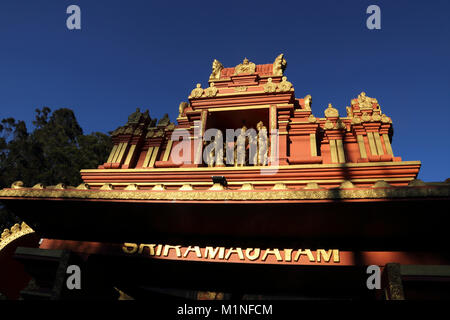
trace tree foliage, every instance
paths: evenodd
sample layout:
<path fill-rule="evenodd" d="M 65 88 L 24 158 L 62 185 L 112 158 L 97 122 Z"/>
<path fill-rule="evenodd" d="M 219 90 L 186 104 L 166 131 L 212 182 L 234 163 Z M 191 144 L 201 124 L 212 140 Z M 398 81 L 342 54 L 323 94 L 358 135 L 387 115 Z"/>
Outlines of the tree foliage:
<path fill-rule="evenodd" d="M 11 118 L 1 120 L 0 125 L 0 188 L 9 187 L 12 182 L 20 180 L 27 186 L 32 186 L 37 183 L 42 183 L 46 185 L 54 185 L 60 183 L 75 186 L 82 182 L 79 171 L 84 168 L 94 168 L 105 162 L 112 147 L 112 142 L 108 135 L 98 132 L 85 135 L 77 121 L 74 113 L 71 109 L 63 108 L 51 112 L 50 108 L 45 107 L 40 110 L 36 108 L 36 116 L 33 122 L 34 128 L 33 132 L 28 132 L 25 122 Z M 19 221 L 13 215 L 0 207 L 0 231 Z"/>

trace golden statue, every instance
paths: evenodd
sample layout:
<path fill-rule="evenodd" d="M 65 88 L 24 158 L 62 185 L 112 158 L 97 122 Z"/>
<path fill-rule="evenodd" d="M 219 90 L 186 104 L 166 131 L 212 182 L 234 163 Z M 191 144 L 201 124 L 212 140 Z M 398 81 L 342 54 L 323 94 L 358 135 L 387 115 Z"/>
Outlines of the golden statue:
<path fill-rule="evenodd" d="M 223 66 L 218 60 L 214 59 L 213 63 L 212 64 L 212 72 L 209 79 L 212 80 L 220 79 L 220 75 L 221 71 L 224 67 Z"/>
<path fill-rule="evenodd" d="M 264 92 L 268 92 L 271 93 L 276 92 L 277 84 L 276 84 L 272 82 L 272 78 L 268 78 L 267 81 L 267 82 L 264 86 Z"/>
<path fill-rule="evenodd" d="M 293 87 L 291 82 L 287 81 L 287 77 L 283 75 L 282 80 L 278 85 L 278 91 L 281 92 L 286 92 L 290 91 L 292 87 Z"/>
<path fill-rule="evenodd" d="M 252 62 L 248 62 L 250 61 L 246 58 L 245 58 L 242 63 L 236 66 L 234 71 L 234 75 L 238 75 L 244 73 L 252 74 L 254 73 L 256 69 L 256 65 Z"/>
<path fill-rule="evenodd" d="M 307 110 L 311 110 L 312 99 L 311 94 L 310 96 L 309 94 L 304 97 L 304 109 Z"/>
<path fill-rule="evenodd" d="M 192 90 L 191 95 L 191 97 L 196 98 L 200 98 L 202 95 L 204 90 L 201 88 L 201 84 L 199 82 L 196 86 L 196 88 Z"/>
<path fill-rule="evenodd" d="M 377 100 L 373 98 L 367 97 L 365 92 L 361 92 L 360 96 L 359 94 L 357 100 L 357 101 L 359 105 L 360 109 L 371 109 L 373 108 L 373 104 L 378 104 Z"/>
<path fill-rule="evenodd" d="M 330 102 L 328 105 L 328 108 L 324 111 L 325 117 L 329 118 L 330 117 L 339 117 L 339 113 L 337 109 L 333 108 L 332 104 Z"/>
<path fill-rule="evenodd" d="M 347 106 L 346 109 L 347 113 L 347 117 L 352 118 L 353 116 L 353 112 L 351 107 Z"/>
<path fill-rule="evenodd" d="M 217 95 L 218 90 L 215 86 L 214 82 L 211 82 L 210 85 L 210 87 L 204 90 L 206 96 L 209 97 L 213 97 Z"/>
<path fill-rule="evenodd" d="M 177 117 L 183 117 L 185 112 L 185 109 L 189 107 L 189 104 L 188 103 L 184 101 L 179 104 L 179 116 Z"/>
<path fill-rule="evenodd" d="M 275 60 L 273 64 L 273 75 L 276 76 L 282 76 L 285 69 L 287 65 L 287 61 L 284 58 L 284 54 L 280 54 Z"/>

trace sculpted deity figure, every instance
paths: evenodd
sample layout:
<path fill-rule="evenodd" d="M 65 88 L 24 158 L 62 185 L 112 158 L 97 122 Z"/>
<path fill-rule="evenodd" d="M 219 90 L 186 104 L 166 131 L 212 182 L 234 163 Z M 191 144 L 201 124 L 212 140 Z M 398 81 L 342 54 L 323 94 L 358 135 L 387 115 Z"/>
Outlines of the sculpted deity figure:
<path fill-rule="evenodd" d="M 264 92 L 268 92 L 273 93 L 271 92 L 276 92 L 277 84 L 273 83 L 272 80 L 273 82 L 272 78 L 268 78 L 267 81 L 267 82 L 264 86 Z"/>
<path fill-rule="evenodd" d="M 278 91 L 281 92 L 289 92 L 292 87 L 292 83 L 288 81 L 286 76 L 284 76 L 283 75 L 282 80 L 278 85 Z"/>
<path fill-rule="evenodd" d="M 128 118 L 128 124 L 134 123 L 138 123 L 141 116 L 142 115 L 139 108 L 136 108 L 136 111 L 131 114 Z"/>
<path fill-rule="evenodd" d="M 179 116 L 177 117 L 183 117 L 184 115 L 185 110 L 189 105 L 188 103 L 183 101 L 179 105 Z"/>
<path fill-rule="evenodd" d="M 258 133 L 258 165 L 264 166 L 268 165 L 268 146 L 269 148 L 268 142 L 267 129 L 263 124 L 261 120 L 257 125 Z"/>
<path fill-rule="evenodd" d="M 215 86 L 214 82 L 211 82 L 210 87 L 204 90 L 206 96 L 208 97 L 212 97 L 216 96 L 216 95 L 218 91 L 218 90 Z"/>
<path fill-rule="evenodd" d="M 209 151 L 206 156 L 206 160 L 208 167 L 212 167 L 214 166 L 215 156 L 215 148 L 214 142 L 215 144 L 215 138 L 211 143 L 211 149 L 210 147 Z"/>
<path fill-rule="evenodd" d="M 377 100 L 373 98 L 367 97 L 365 92 L 361 92 L 361 93 L 357 98 L 360 109 L 372 109 L 372 104 L 377 104 Z"/>
<path fill-rule="evenodd" d="M 304 97 L 304 106 L 305 110 L 311 110 L 312 99 L 311 95 L 308 94 L 308 95 Z"/>
<path fill-rule="evenodd" d="M 258 165 L 258 138 L 257 134 L 251 134 L 247 137 L 249 138 L 249 165 L 253 165 L 256 166 Z"/>
<path fill-rule="evenodd" d="M 196 86 L 196 88 L 192 90 L 191 95 L 191 97 L 196 98 L 200 98 L 202 95 L 204 90 L 201 88 L 201 84 L 199 82 Z"/>
<path fill-rule="evenodd" d="M 287 65 L 287 61 L 284 58 L 284 54 L 280 54 L 275 60 L 273 64 L 273 75 L 276 76 L 282 76 L 285 69 Z"/>
<path fill-rule="evenodd" d="M 246 145 L 246 133 L 247 127 L 243 126 L 239 135 L 236 142 L 235 149 L 235 166 L 243 166 L 245 165 Z"/>
<path fill-rule="evenodd" d="M 221 71 L 224 67 L 223 66 L 218 60 L 214 59 L 213 63 L 212 64 L 212 72 L 210 76 L 210 80 L 213 80 L 220 79 L 220 75 Z"/>
<path fill-rule="evenodd" d="M 248 62 L 250 61 L 246 58 L 245 58 L 242 63 L 236 66 L 235 69 L 234 75 L 238 75 L 243 73 L 247 73 L 252 74 L 254 73 L 256 69 L 256 65 L 252 62 Z"/>

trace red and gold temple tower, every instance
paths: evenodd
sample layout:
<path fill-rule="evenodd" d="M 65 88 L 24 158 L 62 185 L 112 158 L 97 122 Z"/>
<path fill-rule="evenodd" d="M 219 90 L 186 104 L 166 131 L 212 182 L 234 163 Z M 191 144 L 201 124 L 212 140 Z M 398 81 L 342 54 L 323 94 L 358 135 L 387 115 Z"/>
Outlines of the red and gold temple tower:
<path fill-rule="evenodd" d="M 195 85 L 186 102 L 180 103 L 177 124 L 171 122 L 167 115 L 157 123 L 152 122 L 147 110 L 144 114 L 138 109 L 129 116 L 127 123 L 112 132 L 114 146 L 107 160 L 96 169 L 81 170 L 83 184 L 74 187 L 61 184 L 54 186 L 24 186 L 20 181 L 0 191 L 0 201 L 27 222 L 41 242 L 20 244 L 20 237 L 12 237 L 12 230 L 4 230 L 0 252 L 10 248 L 3 260 L 23 263 L 25 269 L 16 272 L 22 280 L 15 290 L 8 286 L 9 297 L 16 297 L 25 290 L 32 297 L 44 289 L 23 288 L 27 276 L 36 279 L 44 276 L 32 272 L 36 257 L 48 256 L 59 267 L 71 259 L 94 275 L 107 263 L 110 269 L 100 282 L 89 278 L 90 295 L 107 294 L 113 287 L 136 297 L 147 297 L 155 287 L 183 289 L 189 297 L 223 297 L 298 296 L 305 298 L 361 298 L 396 299 L 422 297 L 417 282 L 426 283 L 428 295 L 436 292 L 436 283 L 429 285 L 431 279 L 441 279 L 440 286 L 449 276 L 446 229 L 442 222 L 450 197 L 450 182 L 425 183 L 417 179 L 421 161 L 405 161 L 392 150 L 393 122 L 382 110 L 378 101 L 363 92 L 351 100 L 344 117 L 330 103 L 321 118 L 312 106 L 312 97 L 294 86 L 285 76 L 286 60 L 281 53 L 272 64 L 256 65 L 247 59 L 235 67 L 224 68 L 219 61 L 214 60 L 208 86 Z M 226 153 L 235 154 L 236 141 L 226 142 L 210 164 L 203 161 L 202 156 L 207 145 L 203 137 L 209 129 L 236 130 L 245 127 L 259 134 L 263 128 L 268 135 L 267 160 L 237 164 L 226 162 Z M 379 265 L 383 271 L 383 290 L 367 290 L 365 268 L 369 265 Z M 61 289 L 57 294 L 72 296 Z M 148 278 L 149 271 L 160 276 Z"/>

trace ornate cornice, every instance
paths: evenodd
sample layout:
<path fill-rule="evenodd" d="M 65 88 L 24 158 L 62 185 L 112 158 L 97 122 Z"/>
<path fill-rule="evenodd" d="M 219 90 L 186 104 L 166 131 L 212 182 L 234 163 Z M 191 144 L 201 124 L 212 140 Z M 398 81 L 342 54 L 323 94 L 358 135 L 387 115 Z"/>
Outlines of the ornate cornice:
<path fill-rule="evenodd" d="M 51 189 L 36 189 L 28 188 L 14 189 L 8 188 L 0 191 L 0 198 L 34 198 L 87 199 L 120 200 L 163 200 L 206 201 L 210 200 L 217 201 L 231 201 L 235 200 L 262 201 L 299 200 L 324 200 L 347 199 L 381 199 L 450 197 L 450 183 L 444 183 L 419 186 L 413 181 L 410 186 L 400 187 L 393 187 L 386 183 L 376 183 L 371 187 L 352 187 L 351 182 L 343 182 L 340 187 L 331 189 L 306 187 L 302 189 L 291 189 L 287 187 L 283 189 L 247 190 L 196 190 L 192 188 L 182 188 L 178 190 L 102 190 L 93 190 L 67 189 L 63 190 Z"/>
<path fill-rule="evenodd" d="M 25 235 L 30 234 L 36 232 L 28 226 L 25 222 L 22 222 L 22 225 L 16 224 L 9 229 L 4 229 L 0 237 L 0 251 L 13 241 Z M 18 190 L 20 189 L 16 189 L 14 190 Z"/>

